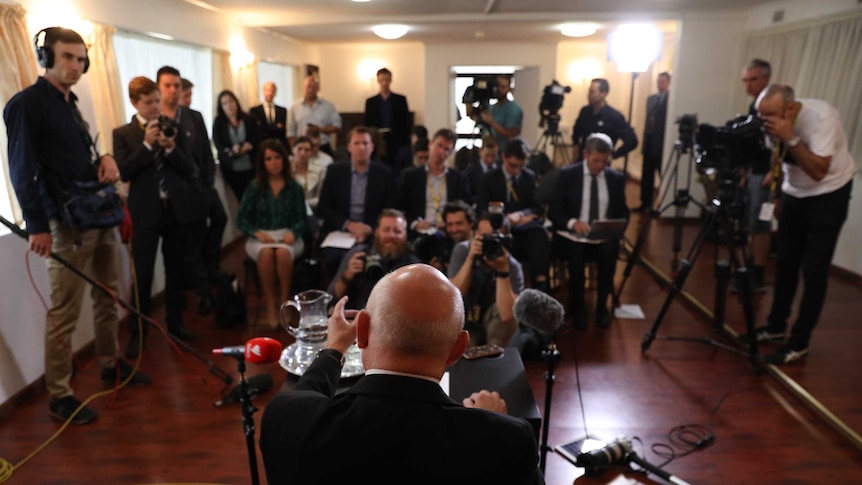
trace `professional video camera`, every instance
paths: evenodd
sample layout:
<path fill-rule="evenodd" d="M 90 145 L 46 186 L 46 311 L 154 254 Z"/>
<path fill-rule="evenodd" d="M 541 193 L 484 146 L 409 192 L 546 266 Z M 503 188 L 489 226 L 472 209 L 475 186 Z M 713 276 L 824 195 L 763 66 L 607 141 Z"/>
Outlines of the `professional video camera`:
<path fill-rule="evenodd" d="M 158 119 L 158 125 L 160 130 L 165 137 L 171 138 L 175 137 L 179 130 L 179 126 L 174 120 L 169 117 L 164 115 L 160 115 Z"/>
<path fill-rule="evenodd" d="M 697 118 L 697 114 L 685 114 L 676 118 L 675 123 L 679 125 L 678 132 L 678 140 L 681 144 L 682 153 L 688 153 L 692 148 L 694 144 L 698 126 Z"/>
<path fill-rule="evenodd" d="M 696 136 L 699 151 L 698 164 L 701 172 L 711 169 L 716 169 L 720 172 L 730 172 L 747 167 L 764 148 L 765 132 L 762 121 L 759 117 L 752 115 L 746 115 L 737 117 L 727 122 L 725 126 L 718 127 L 706 124 L 699 125 Z"/>
<path fill-rule="evenodd" d="M 553 133 L 557 133 L 560 119 L 559 111 L 563 104 L 565 94 L 571 92 L 571 87 L 567 86 L 562 86 L 557 80 L 553 80 L 552 83 L 544 88 L 542 97 L 539 104 L 539 110 L 541 117 L 539 127 L 544 128 L 545 124 L 548 123 L 548 132 Z"/>
<path fill-rule="evenodd" d="M 465 89 L 462 99 L 466 106 L 467 110 L 468 117 L 478 116 L 483 111 L 488 109 L 491 99 L 497 99 L 497 76 L 483 75 L 485 76 L 475 76 L 473 84 Z"/>
<path fill-rule="evenodd" d="M 504 205 L 500 202 L 490 202 L 488 208 L 489 220 L 494 232 L 482 236 L 482 254 L 485 259 L 492 260 L 497 258 L 503 254 L 503 248 L 510 250 L 512 245 L 512 236 L 501 232 L 505 220 Z"/>

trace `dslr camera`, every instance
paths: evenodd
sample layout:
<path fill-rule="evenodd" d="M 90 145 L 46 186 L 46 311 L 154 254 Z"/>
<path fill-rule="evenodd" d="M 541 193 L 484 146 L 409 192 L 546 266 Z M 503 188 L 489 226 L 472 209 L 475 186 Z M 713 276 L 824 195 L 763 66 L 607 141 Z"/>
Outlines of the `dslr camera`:
<path fill-rule="evenodd" d="M 170 138 L 174 138 L 179 131 L 179 125 L 172 119 L 164 115 L 160 115 L 158 119 L 158 126 L 161 132 L 165 137 Z"/>
<path fill-rule="evenodd" d="M 501 232 L 505 218 L 503 202 L 490 202 L 488 208 L 489 220 L 494 232 L 482 236 L 482 254 L 485 259 L 492 260 L 500 257 L 503 253 L 503 249 L 511 250 L 512 244 L 512 236 Z"/>
<path fill-rule="evenodd" d="M 381 255 L 374 253 L 369 253 L 364 258 L 364 269 L 363 274 L 365 279 L 369 281 L 379 281 L 386 273 L 386 272 L 383 266 Z"/>

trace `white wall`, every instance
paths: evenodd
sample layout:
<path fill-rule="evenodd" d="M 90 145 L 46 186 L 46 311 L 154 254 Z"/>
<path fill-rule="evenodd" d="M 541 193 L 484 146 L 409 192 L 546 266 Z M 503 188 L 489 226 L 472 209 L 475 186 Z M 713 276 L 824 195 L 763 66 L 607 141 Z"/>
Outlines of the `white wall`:
<path fill-rule="evenodd" d="M 379 93 L 375 71 L 386 66 L 393 74 L 391 90 L 407 97 L 409 109 L 416 113 L 416 123 L 424 124 L 425 100 L 425 67 L 423 63 L 425 48 L 422 43 L 408 42 L 348 44 L 326 44 L 319 46 L 321 89 L 320 95 L 333 103 L 340 112 L 364 112 L 366 99 Z"/>

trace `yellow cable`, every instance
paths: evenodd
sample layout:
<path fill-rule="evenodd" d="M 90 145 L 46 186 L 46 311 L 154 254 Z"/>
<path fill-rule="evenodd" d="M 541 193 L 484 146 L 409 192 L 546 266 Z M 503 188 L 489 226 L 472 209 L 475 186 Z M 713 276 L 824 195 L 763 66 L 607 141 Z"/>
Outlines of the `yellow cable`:
<path fill-rule="evenodd" d="M 17 464 L 12 465 L 4 459 L 0 457 L 0 483 L 6 482 L 13 474 L 15 470 L 20 468 L 55 440 L 68 426 L 74 418 L 87 404 L 100 397 L 112 394 L 125 387 L 137 372 L 140 364 L 142 355 L 143 339 L 139 339 L 139 350 L 133 370 L 120 384 L 108 390 L 97 392 L 86 398 L 61 426 L 59 429 Z M 129 253 L 130 268 L 135 299 L 136 304 L 135 308 L 140 312 L 138 287 L 135 267 L 132 255 L 131 248 L 127 248 Z M 138 317 L 138 329 L 141 333 L 143 329 L 142 317 Z"/>

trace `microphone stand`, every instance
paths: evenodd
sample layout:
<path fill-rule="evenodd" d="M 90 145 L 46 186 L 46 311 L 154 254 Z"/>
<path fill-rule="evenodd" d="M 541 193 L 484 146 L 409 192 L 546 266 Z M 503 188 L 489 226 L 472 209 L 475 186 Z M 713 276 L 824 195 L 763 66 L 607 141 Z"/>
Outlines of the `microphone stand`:
<path fill-rule="evenodd" d="M 240 377 L 239 384 L 239 389 L 242 417 L 242 423 L 245 436 L 249 463 L 251 475 L 251 485 L 259 485 L 259 479 L 256 454 L 256 450 L 254 441 L 255 431 L 255 426 L 253 418 L 253 414 L 259 410 L 251 402 L 251 396 L 249 395 L 248 384 L 245 377 L 246 365 L 244 358 L 240 355 L 237 359 L 237 369 Z"/>
<path fill-rule="evenodd" d="M 146 320 L 148 317 L 144 315 L 135 307 L 117 295 L 112 294 L 111 292 L 96 281 L 57 254 L 51 251 L 50 256 L 58 262 L 91 285 L 93 287 L 107 294 L 120 304 L 124 308 L 141 318 Z M 209 372 L 216 376 L 228 386 L 233 382 L 233 377 L 221 369 L 216 364 L 182 340 L 172 335 L 168 334 L 172 340 L 186 351 L 208 365 Z M 1 215 L 0 216 L 0 222 L 25 241 L 29 241 L 29 234 L 25 231 Z"/>
<path fill-rule="evenodd" d="M 560 359 L 561 355 L 554 341 L 552 341 L 547 348 L 543 350 L 541 354 L 547 366 L 545 374 L 545 384 L 546 384 L 544 409 L 542 427 L 542 437 L 540 449 L 540 469 L 544 475 L 547 453 L 550 449 L 548 445 L 548 440 L 549 424 L 551 412 L 553 386 L 555 379 L 554 372 L 556 364 Z"/>

